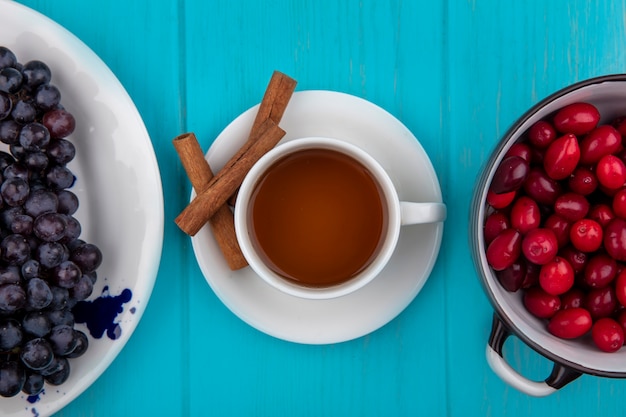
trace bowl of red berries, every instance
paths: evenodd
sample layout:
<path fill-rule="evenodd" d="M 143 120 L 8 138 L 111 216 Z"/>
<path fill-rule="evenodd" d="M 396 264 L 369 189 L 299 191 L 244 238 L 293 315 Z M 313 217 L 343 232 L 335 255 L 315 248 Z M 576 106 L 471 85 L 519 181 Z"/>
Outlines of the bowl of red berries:
<path fill-rule="evenodd" d="M 626 329 L 626 75 L 609 75 L 583 81 L 562 89 L 539 102 L 516 121 L 496 146 L 479 177 L 471 207 L 470 236 L 473 259 L 483 287 L 495 311 L 486 355 L 489 365 L 500 378 L 517 389 L 533 396 L 549 395 L 583 374 L 616 378 L 626 378 L 626 349 L 624 345 Z M 543 381 L 530 380 L 511 367 L 503 354 L 503 343 L 511 334 L 554 363 L 552 371 Z"/>

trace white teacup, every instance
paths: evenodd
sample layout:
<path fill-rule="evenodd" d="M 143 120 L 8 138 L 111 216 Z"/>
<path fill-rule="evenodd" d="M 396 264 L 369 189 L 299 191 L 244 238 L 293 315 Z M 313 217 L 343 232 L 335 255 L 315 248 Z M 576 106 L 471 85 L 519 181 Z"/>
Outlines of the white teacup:
<path fill-rule="evenodd" d="M 446 217 L 446 204 L 435 202 L 410 202 L 400 201 L 393 183 L 387 173 L 373 157 L 359 147 L 337 139 L 318 137 L 309 137 L 289 141 L 276 147 L 263 156 L 250 170 L 240 187 L 235 208 L 235 229 L 241 249 L 251 268 L 268 284 L 287 294 L 308 299 L 329 299 L 349 294 L 363 287 L 378 275 L 390 259 L 398 241 L 401 227 L 405 225 L 431 223 L 444 221 Z M 271 235 L 273 230 L 277 230 L 277 236 L 282 236 L 281 231 L 297 233 L 297 226 L 291 227 L 281 223 L 287 217 L 280 211 L 290 203 L 280 203 L 273 218 L 253 219 L 254 208 L 261 200 L 262 187 L 269 183 L 267 175 L 293 158 L 303 158 L 310 151 L 333 151 L 349 157 L 364 169 L 377 188 L 378 200 L 374 213 L 381 213 L 381 220 L 377 215 L 368 220 L 369 212 L 362 214 L 363 207 L 356 204 L 349 209 L 347 220 L 352 230 L 360 231 L 370 227 L 370 222 L 378 225 L 376 230 L 370 233 L 379 233 L 370 257 L 351 273 L 332 284 L 320 284 L 316 278 L 323 282 L 323 276 L 315 277 L 316 272 L 311 272 L 313 279 L 288 276 L 288 266 L 276 265 L 268 254 L 271 250 L 265 250 L 256 236 Z M 315 235 L 320 227 L 311 225 L 334 223 L 328 230 L 320 234 L 324 237 L 342 229 L 341 220 L 321 218 L 319 216 L 332 216 L 316 208 L 310 215 L 312 220 L 300 220 L 303 226 L 309 227 L 306 238 L 295 236 L 300 242 L 282 244 L 281 239 L 278 246 L 298 251 L 299 245 L 323 239 Z M 323 264 L 319 250 L 307 247 L 292 257 L 310 262 L 311 271 L 317 271 L 318 264 Z M 344 256 L 342 250 L 333 250 L 334 240 L 327 242 L 331 256 Z M 336 249 L 361 245 L 361 238 L 355 237 L 350 243 L 342 245 Z M 268 222 L 269 231 L 261 232 L 263 222 Z M 363 218 L 362 224 L 352 225 L 353 219 Z M 317 188 L 302 180 L 303 187 Z M 279 200 L 284 198 L 279 188 Z M 285 194 L 289 194 L 289 187 L 285 187 Z M 303 265 L 301 269 L 305 270 L 309 266 Z M 286 237 L 284 242 L 288 242 L 290 238 Z"/>

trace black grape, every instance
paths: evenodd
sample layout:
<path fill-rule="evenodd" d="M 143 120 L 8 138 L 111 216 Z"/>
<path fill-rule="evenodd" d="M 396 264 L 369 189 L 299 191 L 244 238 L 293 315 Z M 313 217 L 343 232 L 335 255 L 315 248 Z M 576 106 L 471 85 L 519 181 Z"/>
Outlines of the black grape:
<path fill-rule="evenodd" d="M 77 180 L 69 165 L 78 153 L 72 138 L 77 122 L 73 114 L 62 106 L 60 89 L 52 83 L 52 70 L 44 61 L 34 60 L 22 64 L 10 49 L 0 46 L 0 141 L 9 151 L 0 151 L 0 396 L 9 397 L 19 394 L 37 395 L 43 391 L 45 384 L 60 385 L 70 376 L 70 359 L 83 355 L 90 344 L 86 334 L 76 328 L 72 309 L 77 303 L 90 297 L 98 280 L 97 268 L 102 264 L 103 256 L 98 246 L 81 239 L 82 226 L 75 214 L 79 208 L 79 198 L 70 189 Z"/>

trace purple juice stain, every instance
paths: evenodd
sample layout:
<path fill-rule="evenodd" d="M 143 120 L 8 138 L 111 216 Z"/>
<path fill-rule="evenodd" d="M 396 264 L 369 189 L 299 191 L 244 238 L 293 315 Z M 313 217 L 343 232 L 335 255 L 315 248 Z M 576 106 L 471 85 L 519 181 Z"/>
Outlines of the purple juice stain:
<path fill-rule="evenodd" d="M 31 410 L 32 413 L 34 417 L 39 417 L 39 412 L 33 407 Z"/>
<path fill-rule="evenodd" d="M 27 401 L 31 404 L 33 404 L 37 402 L 41 399 L 41 395 L 45 395 L 45 389 L 40 392 L 40 393 L 35 395 L 31 395 L 27 396 Z M 36 411 L 33 407 L 33 412 L 37 412 Z"/>
<path fill-rule="evenodd" d="M 85 323 L 92 337 L 100 339 L 106 331 L 108 337 L 112 340 L 118 339 L 121 335 L 122 330 L 118 323 L 115 322 L 117 315 L 123 311 L 123 305 L 131 300 L 133 292 L 129 289 L 124 289 L 119 295 L 115 296 L 110 295 L 108 286 L 105 286 L 101 296 L 91 301 L 81 301 L 76 304 L 72 310 L 76 323 Z"/>

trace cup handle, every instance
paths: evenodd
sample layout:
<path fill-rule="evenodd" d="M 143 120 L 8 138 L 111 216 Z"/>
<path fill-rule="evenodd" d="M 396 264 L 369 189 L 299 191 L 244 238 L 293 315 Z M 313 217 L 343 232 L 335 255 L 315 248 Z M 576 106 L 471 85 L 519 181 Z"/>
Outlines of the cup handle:
<path fill-rule="evenodd" d="M 553 361 L 553 368 L 551 374 L 543 381 L 533 381 L 521 375 L 508 364 L 503 356 L 503 346 L 505 341 L 511 334 L 508 328 L 496 314 L 493 315 L 492 329 L 486 351 L 487 361 L 492 370 L 504 381 L 518 390 L 529 395 L 537 397 L 543 397 L 552 394 L 570 382 L 581 376 L 580 372 L 559 363 Z"/>
<path fill-rule="evenodd" d="M 429 202 L 425 203 L 408 202 L 400 201 L 401 217 L 401 224 L 404 225 L 420 224 L 440 222 L 445 220 L 447 215 L 447 209 L 445 204 Z"/>

